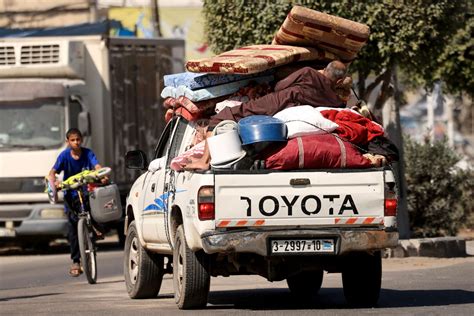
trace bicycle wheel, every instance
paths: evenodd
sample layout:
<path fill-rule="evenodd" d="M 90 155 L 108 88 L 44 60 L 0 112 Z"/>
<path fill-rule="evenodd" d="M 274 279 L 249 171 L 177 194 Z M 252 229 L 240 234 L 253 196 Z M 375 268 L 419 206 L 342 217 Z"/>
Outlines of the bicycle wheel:
<path fill-rule="evenodd" d="M 94 243 L 91 238 L 91 232 L 89 227 L 85 218 L 80 218 L 78 224 L 78 239 L 81 258 L 82 266 L 86 275 L 89 284 L 95 284 L 97 277 L 96 254 L 95 247 Z"/>

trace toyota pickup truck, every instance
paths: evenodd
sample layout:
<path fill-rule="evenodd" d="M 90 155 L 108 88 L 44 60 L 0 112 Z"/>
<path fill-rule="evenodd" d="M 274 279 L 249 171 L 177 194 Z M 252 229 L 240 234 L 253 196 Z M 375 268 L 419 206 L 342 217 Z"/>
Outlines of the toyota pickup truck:
<path fill-rule="evenodd" d="M 166 127 L 156 147 L 154 156 L 149 164 L 146 155 L 139 149 L 126 154 L 127 168 L 145 170 L 134 183 L 127 198 L 125 227 L 126 233 L 124 269 L 127 290 L 130 297 L 135 299 L 157 297 L 164 273 L 173 273 L 175 300 L 180 309 L 199 308 L 206 306 L 212 276 L 259 275 L 270 281 L 286 280 L 290 291 L 298 299 L 311 299 L 320 290 L 324 272 L 342 274 L 344 296 L 352 306 L 373 306 L 378 300 L 381 287 L 382 271 L 381 250 L 397 246 L 398 236 L 396 224 L 397 201 L 395 179 L 390 168 L 277 171 L 273 170 L 210 170 L 199 172 L 176 172 L 169 167 L 171 159 L 185 151 L 193 140 L 194 124 L 176 116 Z"/>

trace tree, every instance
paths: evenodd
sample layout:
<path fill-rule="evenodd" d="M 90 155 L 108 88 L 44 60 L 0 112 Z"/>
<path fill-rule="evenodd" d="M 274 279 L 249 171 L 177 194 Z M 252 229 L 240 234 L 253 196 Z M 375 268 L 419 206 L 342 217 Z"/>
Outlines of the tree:
<path fill-rule="evenodd" d="M 350 65 L 350 71 L 357 76 L 356 90 L 363 100 L 368 101 L 372 95 L 376 95 L 372 110 L 378 118 L 382 118 L 382 110 L 388 99 L 394 96 L 392 104 L 394 115 L 386 129 L 394 143 L 403 151 L 403 143 L 400 125 L 399 109 L 403 102 L 403 94 L 399 86 L 398 72 L 402 71 L 406 80 L 412 83 L 421 84 L 429 89 L 440 78 L 446 80 L 447 86 L 453 89 L 466 89 L 455 83 L 455 76 L 443 76 L 442 67 L 449 64 L 453 55 L 459 54 L 457 46 L 465 44 L 468 57 L 472 49 L 472 40 L 469 33 L 462 33 L 461 29 L 466 28 L 466 32 L 473 29 L 465 27 L 472 14 L 472 4 L 467 0 L 454 1 L 450 0 L 384 0 L 380 1 L 332 0 L 302 0 L 288 1 L 284 0 L 266 1 L 240 0 L 229 1 L 223 0 L 204 0 L 203 10 L 206 22 L 206 33 L 211 47 L 216 53 L 251 44 L 269 44 L 293 5 L 299 5 L 369 25 L 371 32 L 368 43 L 361 51 L 357 59 Z M 401 237 L 408 238 L 408 216 L 405 208 L 402 204 L 399 218 Z M 396 171 L 398 180 L 401 185 L 402 202 L 405 204 L 403 160 Z M 474 74 L 474 67 L 462 69 L 466 78 L 472 81 Z M 455 66 L 446 68 L 446 74 L 457 73 L 459 69 Z M 373 80 L 369 81 L 369 76 L 373 76 Z M 453 38 L 460 38 L 457 42 Z"/>
<path fill-rule="evenodd" d="M 269 44 L 293 5 L 300 5 L 323 12 L 332 14 L 369 25 L 371 32 L 369 41 L 360 53 L 358 58 L 350 67 L 351 72 L 358 75 L 357 87 L 358 95 L 367 101 L 380 84 L 381 88 L 377 96 L 373 109 L 378 116 L 387 99 L 393 95 L 392 85 L 394 72 L 399 68 L 412 81 L 431 87 L 436 80 L 443 78 L 451 89 L 472 89 L 474 74 L 472 63 L 472 39 L 469 32 L 472 28 L 472 6 L 469 0 L 454 1 L 450 0 L 416 0 L 406 1 L 400 0 L 366 1 L 344 0 L 303 0 L 287 1 L 283 0 L 269 1 L 236 0 L 232 1 L 220 0 L 216 1 L 204 0 L 204 12 L 206 23 L 206 33 L 211 47 L 216 53 L 251 44 Z M 472 85 L 460 86 L 457 78 L 451 78 L 450 74 L 460 73 Z M 464 58 L 465 64 L 456 64 L 452 57 L 457 55 L 458 59 Z M 371 75 L 376 76 L 371 83 L 367 85 L 367 78 Z M 471 27 L 462 31 L 469 20 Z M 446 69 L 447 76 L 441 73 Z M 461 58 L 460 54 L 467 55 Z"/>
<path fill-rule="evenodd" d="M 417 143 L 408 137 L 405 143 L 407 181 L 409 185 L 408 204 L 411 226 L 416 237 L 433 237 L 451 235 L 455 235 L 463 225 L 472 215 L 474 204 L 471 196 L 474 188 L 474 172 L 470 170 L 462 170 L 456 167 L 459 158 L 449 146 L 445 140 L 431 143 L 426 140 L 422 143 Z M 432 157 L 438 158 L 433 161 Z M 429 169 L 429 173 L 424 172 Z"/>

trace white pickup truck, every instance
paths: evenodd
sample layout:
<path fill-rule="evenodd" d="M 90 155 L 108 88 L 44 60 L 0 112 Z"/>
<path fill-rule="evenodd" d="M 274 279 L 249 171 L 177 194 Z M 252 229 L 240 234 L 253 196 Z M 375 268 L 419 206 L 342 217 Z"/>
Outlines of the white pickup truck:
<path fill-rule="evenodd" d="M 146 155 L 140 150 L 127 153 L 126 164 L 128 168 L 146 170 L 135 182 L 128 196 L 126 210 L 126 238 L 124 262 L 124 272 L 128 294 L 132 298 L 149 298 L 158 295 L 164 273 L 173 273 L 175 300 L 180 309 L 206 307 L 210 284 L 210 277 L 253 274 L 262 276 L 271 281 L 286 280 L 290 291 L 299 299 L 311 299 L 321 288 L 324 270 L 330 273 L 342 273 L 344 294 L 350 305 L 371 306 L 377 303 L 381 287 L 381 249 L 397 246 L 398 236 L 396 225 L 397 202 L 394 176 L 391 170 L 382 168 L 366 169 L 301 170 L 291 171 L 259 170 L 210 170 L 202 172 L 176 172 L 169 168 L 170 160 L 187 149 L 193 140 L 194 124 L 178 117 L 168 124 L 157 145 L 153 159 L 148 166 Z"/>

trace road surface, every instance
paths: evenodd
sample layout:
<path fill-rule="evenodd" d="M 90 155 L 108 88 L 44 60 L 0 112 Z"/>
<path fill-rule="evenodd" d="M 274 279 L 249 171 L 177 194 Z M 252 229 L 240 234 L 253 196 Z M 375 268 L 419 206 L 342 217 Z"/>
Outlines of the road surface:
<path fill-rule="evenodd" d="M 472 315 L 474 310 L 474 257 L 446 259 L 412 257 L 400 259 L 384 259 L 383 287 L 378 307 L 374 309 L 352 309 L 347 306 L 343 294 L 340 274 L 326 274 L 320 294 L 316 301 L 303 303 L 294 300 L 290 294 L 285 282 L 269 282 L 259 276 L 241 276 L 212 278 L 208 305 L 205 310 L 191 311 L 192 315 L 229 315 L 265 314 L 278 315 L 344 315 L 365 314 L 402 315 L 425 314 L 448 315 Z M 172 280 L 170 275 L 166 275 L 159 295 L 156 299 L 138 300 L 128 299 L 122 274 L 122 251 L 114 249 L 98 253 L 98 285 L 88 285 L 84 275 L 78 278 L 72 278 L 67 275 L 69 260 L 68 254 L 40 255 L 12 255 L 0 257 L 0 315 L 7 315 L 163 315 L 179 315 L 186 312 L 178 310 L 174 302 Z"/>

